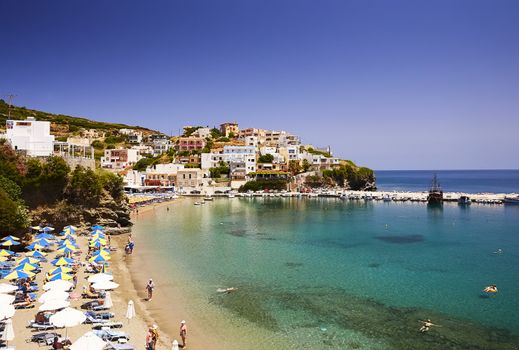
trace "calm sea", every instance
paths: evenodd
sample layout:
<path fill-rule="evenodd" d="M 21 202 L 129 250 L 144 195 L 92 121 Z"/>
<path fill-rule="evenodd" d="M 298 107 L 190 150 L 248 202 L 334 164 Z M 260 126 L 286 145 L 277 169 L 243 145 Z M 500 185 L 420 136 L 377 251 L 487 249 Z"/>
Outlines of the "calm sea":
<path fill-rule="evenodd" d="M 216 327 L 240 330 L 242 343 L 260 333 L 264 339 L 261 343 L 251 342 L 242 348 L 251 349 L 519 349 L 519 206 L 483 205 L 460 206 L 446 203 L 442 208 L 432 208 L 420 203 L 390 203 L 311 198 L 237 198 L 216 200 L 196 207 L 189 198 L 170 206 L 170 211 L 160 207 L 146 220 L 137 220 L 134 230 L 141 254 L 149 254 L 149 261 L 161 261 L 155 268 L 157 284 L 161 289 L 174 288 L 180 285 L 190 289 L 189 309 L 195 314 L 206 315 L 208 319 L 229 319 L 230 323 L 220 322 Z M 427 318 L 439 325 L 426 334 L 419 333 L 420 321 Z M 481 290 L 489 284 L 497 284 L 498 294 L 488 295 Z M 230 286 L 238 288 L 235 293 L 221 295 L 215 289 Z"/>
<path fill-rule="evenodd" d="M 449 192 L 455 192 L 478 193 L 486 192 L 497 193 L 519 193 L 519 170 L 442 170 L 438 171 L 430 170 L 396 170 L 392 171 L 376 171 L 377 186 L 379 190 L 392 191 L 415 191 L 419 192 L 428 190 L 430 186 L 433 175 L 437 174 L 444 191 Z"/>

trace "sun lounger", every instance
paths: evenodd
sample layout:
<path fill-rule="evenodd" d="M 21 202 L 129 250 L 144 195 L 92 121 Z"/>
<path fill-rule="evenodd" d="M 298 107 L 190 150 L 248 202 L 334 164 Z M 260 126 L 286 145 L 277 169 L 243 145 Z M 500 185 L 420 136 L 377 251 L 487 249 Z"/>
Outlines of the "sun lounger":
<path fill-rule="evenodd" d="M 32 335 L 33 336 L 29 339 L 25 339 L 27 343 L 32 342 L 38 343 L 39 346 L 49 346 L 53 344 L 54 338 L 56 336 L 60 339 L 61 335 L 57 333 L 51 332 L 42 332 L 44 333 L 39 333 Z"/>
<path fill-rule="evenodd" d="M 114 317 L 114 314 L 109 312 L 100 313 L 96 313 L 92 311 L 89 311 L 85 312 L 86 319 L 86 323 L 101 323 L 109 320 L 109 319 Z"/>
<path fill-rule="evenodd" d="M 123 323 L 121 322 L 111 322 L 113 321 L 102 320 L 105 322 L 98 322 L 92 323 L 92 329 L 101 329 L 105 327 L 114 328 L 121 328 L 123 327 Z"/>
<path fill-rule="evenodd" d="M 105 341 L 115 342 L 120 341 L 120 339 L 127 341 L 129 340 L 129 336 L 127 333 L 119 331 L 115 331 L 103 329 L 101 330 L 95 330 L 92 332 Z"/>
<path fill-rule="evenodd" d="M 127 343 L 121 344 L 117 343 L 109 342 L 107 346 L 106 348 L 105 346 L 105 350 L 134 350 L 135 348 L 133 344 L 129 344 Z"/>
<path fill-rule="evenodd" d="M 38 323 L 31 321 L 30 321 L 27 327 L 28 328 L 33 328 L 40 331 L 43 331 L 56 328 L 57 327 L 49 323 Z"/>

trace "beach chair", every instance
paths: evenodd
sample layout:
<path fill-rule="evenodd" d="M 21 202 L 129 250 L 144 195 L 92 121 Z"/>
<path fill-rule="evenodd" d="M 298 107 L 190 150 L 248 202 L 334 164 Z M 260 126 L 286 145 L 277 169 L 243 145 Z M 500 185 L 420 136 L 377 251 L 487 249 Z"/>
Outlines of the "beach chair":
<path fill-rule="evenodd" d="M 134 350 L 135 348 L 135 346 L 133 344 L 125 343 L 122 344 L 118 343 L 109 342 L 105 348 L 105 350 Z"/>
<path fill-rule="evenodd" d="M 118 331 L 114 331 L 107 329 L 103 329 L 99 330 L 95 330 L 92 332 L 105 341 L 116 342 L 121 342 L 121 341 L 125 342 L 129 340 L 130 338 L 128 334 L 124 332 Z"/>
<path fill-rule="evenodd" d="M 121 322 L 116 322 L 105 320 L 102 321 L 104 322 L 98 322 L 92 323 L 92 329 L 102 329 L 106 327 L 111 328 L 121 328 L 123 327 L 123 323 Z"/>
<path fill-rule="evenodd" d="M 55 337 L 61 338 L 61 335 L 57 333 L 51 332 L 44 332 L 42 333 L 38 333 L 31 336 L 31 338 L 27 339 L 26 340 L 27 343 L 31 342 L 35 342 L 36 343 L 40 346 L 50 346 L 53 344 L 54 338 Z"/>
<path fill-rule="evenodd" d="M 54 329 L 57 327 L 49 323 L 38 323 L 33 321 L 29 321 L 27 328 L 32 328 L 39 331 L 43 331 L 47 330 Z"/>
<path fill-rule="evenodd" d="M 106 312 L 98 313 L 91 311 L 87 311 L 86 310 L 85 314 L 86 318 L 87 316 L 86 323 L 95 323 L 102 322 L 114 317 L 114 314 L 110 312 Z"/>

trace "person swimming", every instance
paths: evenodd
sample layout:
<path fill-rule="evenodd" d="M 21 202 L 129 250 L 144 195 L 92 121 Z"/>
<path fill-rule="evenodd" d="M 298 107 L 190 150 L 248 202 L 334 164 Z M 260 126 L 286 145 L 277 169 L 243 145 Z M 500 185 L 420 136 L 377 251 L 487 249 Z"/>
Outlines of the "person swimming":
<path fill-rule="evenodd" d="M 497 293 L 498 291 L 497 286 L 493 284 L 494 285 L 490 285 L 484 288 L 483 291 L 487 293 Z"/>
<path fill-rule="evenodd" d="M 239 288 L 232 287 L 228 287 L 230 288 L 219 288 L 218 287 L 217 292 L 221 293 L 225 293 L 228 294 L 237 290 Z"/>
<path fill-rule="evenodd" d="M 500 248 L 496 251 L 492 253 L 495 254 L 502 254 L 503 252 L 504 251 Z"/>
<path fill-rule="evenodd" d="M 429 331 L 431 326 L 439 326 L 437 325 L 432 323 L 430 319 L 428 319 L 424 321 L 419 321 L 422 322 L 422 326 L 419 331 L 423 333 Z"/>

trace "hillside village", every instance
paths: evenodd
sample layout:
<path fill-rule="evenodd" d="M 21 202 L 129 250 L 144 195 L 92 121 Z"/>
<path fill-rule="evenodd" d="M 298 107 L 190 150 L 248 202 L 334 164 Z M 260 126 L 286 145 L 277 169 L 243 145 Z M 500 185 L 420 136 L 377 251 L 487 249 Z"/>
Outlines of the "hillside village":
<path fill-rule="evenodd" d="M 170 136 L 144 128 L 113 124 L 108 127 L 101 123 L 96 128 L 86 122 L 84 127 L 70 127 L 73 118 L 64 123 L 55 122 L 57 118 L 42 118 L 40 113 L 20 113 L 18 109 L 15 118 L 6 119 L 6 130 L 0 137 L 6 138 L 13 148 L 30 156 L 41 157 L 56 155 L 63 157 L 72 168 L 78 165 L 88 168 L 102 168 L 123 176 L 126 190 L 132 192 L 173 190 L 181 194 L 199 194 L 208 195 L 233 191 L 266 190 L 309 191 L 315 188 L 339 187 L 370 190 L 375 188 L 373 173 L 370 169 L 357 167 L 354 163 L 334 157 L 330 147 L 320 148 L 302 142 L 298 136 L 284 130 L 268 130 L 254 127 L 242 128 L 235 122 L 227 122 L 212 128 L 205 126 L 184 126 L 182 135 Z"/>

